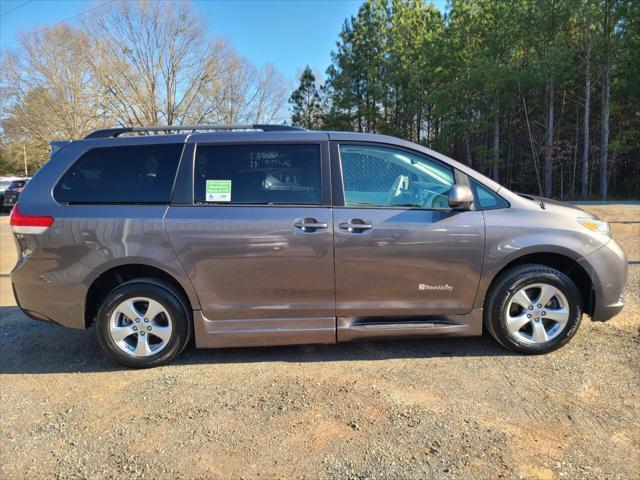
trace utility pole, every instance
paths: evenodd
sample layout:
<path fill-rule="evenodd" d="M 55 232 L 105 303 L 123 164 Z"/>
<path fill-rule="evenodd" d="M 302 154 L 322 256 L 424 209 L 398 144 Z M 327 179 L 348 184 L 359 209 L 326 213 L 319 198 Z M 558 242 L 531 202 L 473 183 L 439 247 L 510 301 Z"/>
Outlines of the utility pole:
<path fill-rule="evenodd" d="M 24 169 L 25 177 L 28 177 L 27 158 L 26 151 L 26 147 L 23 143 L 23 151 L 24 165 Z"/>

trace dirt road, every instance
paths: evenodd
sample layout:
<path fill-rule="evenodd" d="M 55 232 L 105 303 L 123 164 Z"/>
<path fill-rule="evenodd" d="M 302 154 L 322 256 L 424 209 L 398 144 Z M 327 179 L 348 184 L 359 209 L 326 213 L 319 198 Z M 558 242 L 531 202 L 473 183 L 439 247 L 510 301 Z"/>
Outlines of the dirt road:
<path fill-rule="evenodd" d="M 99 350 L 94 330 L 79 332 L 28 320 L 14 306 L 6 273 L 13 263 L 13 249 L 5 218 L 0 218 L 0 391 L 0 478 L 378 478 L 383 479 L 476 478 L 640 478 L 640 206 L 615 206 L 585 207 L 612 222 L 613 236 L 623 245 L 631 264 L 624 312 L 608 323 L 593 323 L 586 317 L 576 337 L 566 347 L 548 356 L 528 357 L 510 354 L 487 338 L 417 340 L 271 348 L 187 351 L 173 365 L 146 371 L 127 371 L 106 360 Z"/>

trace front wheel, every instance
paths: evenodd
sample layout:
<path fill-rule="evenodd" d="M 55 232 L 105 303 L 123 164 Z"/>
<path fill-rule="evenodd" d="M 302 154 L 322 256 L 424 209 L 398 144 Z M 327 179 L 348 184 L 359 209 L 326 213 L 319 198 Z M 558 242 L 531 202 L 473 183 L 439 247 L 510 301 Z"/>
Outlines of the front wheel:
<path fill-rule="evenodd" d="M 191 322 L 185 304 L 169 285 L 150 279 L 140 279 L 127 282 L 113 289 L 104 300 L 97 316 L 97 337 L 102 348 L 109 357 L 117 362 L 129 367 L 138 368 L 152 367 L 167 363 L 179 355 L 189 340 L 191 333 Z"/>
<path fill-rule="evenodd" d="M 559 348 L 568 342 L 575 334 L 581 321 L 582 311 L 582 300 L 580 292 L 571 279 L 558 270 L 541 265 L 530 264 L 515 267 L 500 275 L 492 285 L 488 293 L 485 305 L 485 324 L 490 334 L 501 344 L 507 348 L 521 353 L 538 354 L 550 352 Z"/>

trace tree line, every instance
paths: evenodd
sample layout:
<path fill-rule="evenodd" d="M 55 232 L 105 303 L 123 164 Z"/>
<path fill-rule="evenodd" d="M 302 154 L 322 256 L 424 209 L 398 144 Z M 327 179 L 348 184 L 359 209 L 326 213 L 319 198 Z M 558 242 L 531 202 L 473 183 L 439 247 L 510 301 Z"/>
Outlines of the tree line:
<path fill-rule="evenodd" d="M 532 193 L 542 190 L 545 196 L 567 199 L 637 198 L 640 182 L 640 2 L 629 0 L 450 0 L 444 13 L 422 0 L 366 0 L 355 15 L 344 21 L 324 83 L 307 66 L 300 78 L 300 84 L 290 97 L 293 123 L 306 127 L 390 134 L 423 144 L 458 159 L 516 191 Z"/>
<path fill-rule="evenodd" d="M 204 19 L 187 0 L 160 2 L 148 0 L 131 0 L 99 5 L 80 17 L 78 27 L 64 22 L 50 28 L 24 32 L 15 47 L 3 51 L 0 78 L 1 107 L 0 173 L 18 173 L 22 171 L 23 155 L 27 156 L 31 173 L 50 157 L 48 141 L 58 139 L 79 139 L 95 129 L 118 125 L 131 126 L 259 123 L 282 122 L 285 116 L 290 86 L 273 65 L 257 68 L 242 57 L 225 41 L 206 34 Z"/>
<path fill-rule="evenodd" d="M 427 145 L 469 165 L 517 191 L 537 193 L 539 183 L 545 195 L 563 199 L 638 198 L 640 179 L 640 2 L 629 0 L 450 0 L 444 12 L 423 0 L 364 0 L 356 15 L 345 20 L 323 81 L 307 67 L 295 92 L 272 64 L 257 69 L 225 42 L 206 33 L 204 19 L 187 0 L 165 2 L 130 0 L 96 7 L 80 17 L 77 27 L 67 23 L 23 33 L 15 47 L 3 50 L 0 74 L 0 172 L 19 172 L 25 153 L 32 171 L 49 158 L 48 140 L 81 138 L 94 129 L 117 125 L 281 123 L 289 99 L 292 123 L 308 128 L 387 133 Z"/>

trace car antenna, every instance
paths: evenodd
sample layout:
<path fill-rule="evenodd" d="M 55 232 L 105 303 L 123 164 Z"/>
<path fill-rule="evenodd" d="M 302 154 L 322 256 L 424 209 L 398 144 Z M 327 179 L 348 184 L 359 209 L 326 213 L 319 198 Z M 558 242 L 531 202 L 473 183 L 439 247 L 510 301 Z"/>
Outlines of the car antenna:
<path fill-rule="evenodd" d="M 530 142 L 533 158 L 534 163 L 537 182 L 539 188 L 540 198 L 540 206 L 543 210 L 546 208 L 544 202 L 538 162 L 537 159 L 537 152 L 536 152 L 532 136 L 529 119 L 526 103 L 524 96 L 522 96 L 524 107 L 525 114 Z"/>

